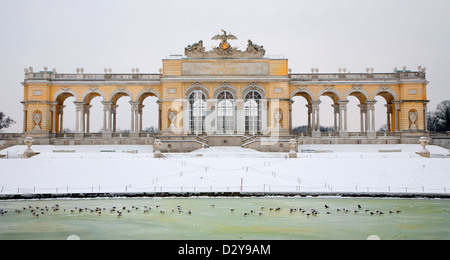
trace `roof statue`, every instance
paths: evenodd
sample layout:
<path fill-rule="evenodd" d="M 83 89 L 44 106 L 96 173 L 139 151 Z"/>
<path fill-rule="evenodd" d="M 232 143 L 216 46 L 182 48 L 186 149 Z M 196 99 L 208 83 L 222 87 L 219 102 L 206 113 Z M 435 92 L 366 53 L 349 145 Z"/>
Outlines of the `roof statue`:
<path fill-rule="evenodd" d="M 231 46 L 228 42 L 228 40 L 237 40 L 237 37 L 231 34 L 231 33 L 227 35 L 226 31 L 222 29 L 223 35 L 221 35 L 219 34 L 211 38 L 213 39 L 210 40 L 221 40 L 221 42 L 219 46 L 219 49 L 224 50 L 228 50 L 232 47 Z"/>
<path fill-rule="evenodd" d="M 248 45 L 246 51 L 243 52 L 236 47 L 232 47 L 228 40 L 237 40 L 238 38 L 230 33 L 229 35 L 225 30 L 222 30 L 223 34 L 218 34 L 214 36 L 211 40 L 219 40 L 221 41 L 218 47 L 213 47 L 212 50 L 207 52 L 203 46 L 203 41 L 201 40 L 197 43 L 189 45 L 185 48 L 185 55 L 190 58 L 263 58 L 265 54 L 265 50 L 264 47 L 253 43 L 251 40 L 248 40 Z"/>

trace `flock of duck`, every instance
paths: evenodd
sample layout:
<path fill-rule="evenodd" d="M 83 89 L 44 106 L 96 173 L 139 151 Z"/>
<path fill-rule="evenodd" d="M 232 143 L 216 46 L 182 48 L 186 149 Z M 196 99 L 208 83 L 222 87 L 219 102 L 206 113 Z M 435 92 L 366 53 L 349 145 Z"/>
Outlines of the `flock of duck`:
<path fill-rule="evenodd" d="M 385 212 L 378 210 L 362 209 L 362 207 L 359 203 L 357 206 L 358 209 L 352 209 L 354 210 L 343 208 L 336 208 L 336 213 L 351 213 L 356 214 L 362 212 L 369 215 L 384 215 Z M 312 208 L 309 210 L 301 208 L 289 208 L 289 213 L 292 214 L 297 212 L 307 216 L 305 217 L 316 216 L 321 213 L 317 210 Z M 252 209 L 248 210 L 250 211 L 243 212 L 243 216 L 246 217 L 256 213 L 256 211 Z M 325 214 L 329 215 L 333 212 L 327 204 L 324 204 Z M 268 208 L 269 212 L 277 211 L 281 211 L 283 209 L 280 207 L 272 207 Z M 258 212 L 258 216 L 263 216 L 263 212 L 268 210 L 264 206 L 260 207 L 260 212 Z M 397 210 L 389 210 L 388 213 L 391 214 L 398 214 L 403 211 Z M 234 213 L 236 210 L 232 208 L 229 212 Z"/>
<path fill-rule="evenodd" d="M 21 214 L 27 212 L 32 214 L 32 216 L 37 217 L 47 214 L 50 212 L 58 212 L 60 211 L 72 214 L 88 213 L 100 215 L 107 213 L 112 214 L 116 214 L 119 218 L 126 214 L 134 212 L 143 212 L 144 214 L 149 213 L 152 211 L 161 214 L 166 214 L 166 210 L 162 209 L 158 204 L 153 208 L 149 206 L 145 206 L 141 207 L 135 206 L 128 207 L 124 206 L 119 207 L 115 206 L 108 208 L 102 207 L 104 208 L 97 207 L 93 208 L 81 207 L 75 207 L 68 209 L 62 208 L 57 204 L 50 206 L 31 206 L 18 208 L 14 210 L 14 214 Z M 398 214 L 402 212 L 398 210 L 390 210 L 385 213 L 385 212 L 378 210 L 363 209 L 361 205 L 357 204 L 357 209 L 336 208 L 335 213 L 351 213 L 355 214 L 362 213 L 369 215 Z M 262 216 L 267 212 L 279 212 L 283 210 L 281 207 L 271 207 L 267 208 L 262 205 L 257 213 L 253 208 L 241 214 L 245 217 L 252 215 L 257 215 Z M 300 213 L 307 217 L 316 216 L 322 213 L 318 210 L 312 208 L 309 210 L 302 208 L 289 208 L 289 214 Z M 177 205 L 176 208 L 172 208 L 170 212 L 175 213 L 192 215 L 192 209 L 184 210 L 181 206 Z M 328 205 L 324 204 L 324 214 L 332 214 L 333 212 Z M 11 213 L 8 210 L 0 209 L 0 216 Z M 237 209 L 231 208 L 229 213 L 235 213 Z M 210 205 L 213 209 L 216 205 Z"/>
<path fill-rule="evenodd" d="M 122 217 L 124 213 L 140 212 L 141 210 L 145 213 L 148 213 L 153 210 L 159 212 L 160 214 L 164 214 L 167 212 L 163 209 L 160 209 L 160 205 L 156 205 L 154 209 L 148 206 L 143 206 L 142 209 L 140 207 L 136 206 L 127 207 L 125 206 L 120 207 L 114 206 L 110 208 L 100 207 L 91 208 L 85 207 L 75 207 L 68 209 L 62 208 L 57 204 L 50 207 L 46 206 L 43 207 L 39 206 L 31 206 L 14 209 L 14 213 L 19 214 L 27 212 L 31 213 L 33 217 L 38 217 L 49 213 L 50 212 L 66 212 L 71 214 L 90 213 L 100 215 L 107 213 L 114 214 L 118 217 Z M 176 212 L 181 213 L 185 213 L 191 215 L 192 211 L 189 209 L 185 211 L 180 207 L 182 206 L 177 206 Z M 4 209 L 0 209 L 0 216 L 2 216 L 9 213 L 9 211 Z M 172 208 L 171 212 L 175 214 L 175 209 Z"/>

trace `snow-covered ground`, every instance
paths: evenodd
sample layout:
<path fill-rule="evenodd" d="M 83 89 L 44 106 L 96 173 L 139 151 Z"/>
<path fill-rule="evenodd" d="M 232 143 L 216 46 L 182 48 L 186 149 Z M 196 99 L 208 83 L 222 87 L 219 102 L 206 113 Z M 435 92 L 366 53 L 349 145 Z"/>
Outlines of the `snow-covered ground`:
<path fill-rule="evenodd" d="M 281 192 L 320 192 L 324 191 L 349 192 L 386 192 L 445 193 L 450 192 L 450 158 L 422 158 L 414 153 L 422 148 L 418 145 L 299 145 L 298 159 L 286 159 L 286 153 L 265 153 L 238 147 L 214 147 L 185 154 L 165 154 L 166 158 L 162 159 L 153 158 L 152 146 L 144 145 L 63 146 L 42 145 L 32 147 L 33 151 L 42 153 L 30 159 L 14 159 L 25 150 L 27 146 L 16 146 L 0 151 L 1 154 L 13 159 L 0 159 L 0 194 L 53 193 L 104 192 L 178 192 L 182 191 L 191 192 L 224 191 Z M 449 150 L 435 146 L 427 146 L 432 154 L 449 155 Z M 379 152 L 380 149 L 389 151 L 398 150 L 402 152 Z"/>

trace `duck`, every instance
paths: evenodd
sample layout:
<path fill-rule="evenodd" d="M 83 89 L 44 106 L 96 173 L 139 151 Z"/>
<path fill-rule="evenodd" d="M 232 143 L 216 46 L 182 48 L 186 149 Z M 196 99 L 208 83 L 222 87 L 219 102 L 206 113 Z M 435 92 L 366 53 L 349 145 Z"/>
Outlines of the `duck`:
<path fill-rule="evenodd" d="M 329 207 L 329 206 L 325 204 L 325 208 L 328 209 Z"/>

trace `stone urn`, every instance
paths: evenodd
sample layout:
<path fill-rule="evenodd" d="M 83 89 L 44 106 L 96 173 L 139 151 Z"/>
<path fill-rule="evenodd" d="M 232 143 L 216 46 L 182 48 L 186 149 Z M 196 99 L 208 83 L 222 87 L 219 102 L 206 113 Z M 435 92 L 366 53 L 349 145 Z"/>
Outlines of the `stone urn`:
<path fill-rule="evenodd" d="M 31 148 L 32 144 L 33 146 L 34 140 L 32 137 L 27 137 L 24 141 L 25 145 L 29 148 L 25 151 L 29 152 L 33 152 Z"/>
<path fill-rule="evenodd" d="M 429 138 L 425 137 L 421 137 L 419 140 L 420 145 L 422 146 L 422 150 L 416 153 L 419 155 L 426 158 L 430 158 L 431 154 L 430 153 L 426 148 L 426 147 L 429 143 Z"/>
<path fill-rule="evenodd" d="M 29 158 L 39 154 L 39 153 L 34 152 L 31 148 L 32 144 L 33 146 L 34 141 L 32 137 L 27 137 L 24 141 L 25 145 L 29 148 L 24 152 L 23 157 L 24 158 Z"/>
<path fill-rule="evenodd" d="M 281 111 L 275 111 L 274 114 L 274 118 L 276 123 L 275 128 L 281 128 L 280 121 L 282 120 L 283 116 L 283 112 Z"/>
<path fill-rule="evenodd" d="M 289 152 L 289 158 L 297 158 L 298 144 L 297 140 L 295 139 L 290 139 L 289 144 L 290 151 Z"/>
<path fill-rule="evenodd" d="M 154 144 L 153 142 L 153 146 L 154 158 L 161 158 L 163 157 L 161 152 L 160 149 L 162 145 L 162 143 L 160 139 L 155 139 Z"/>

